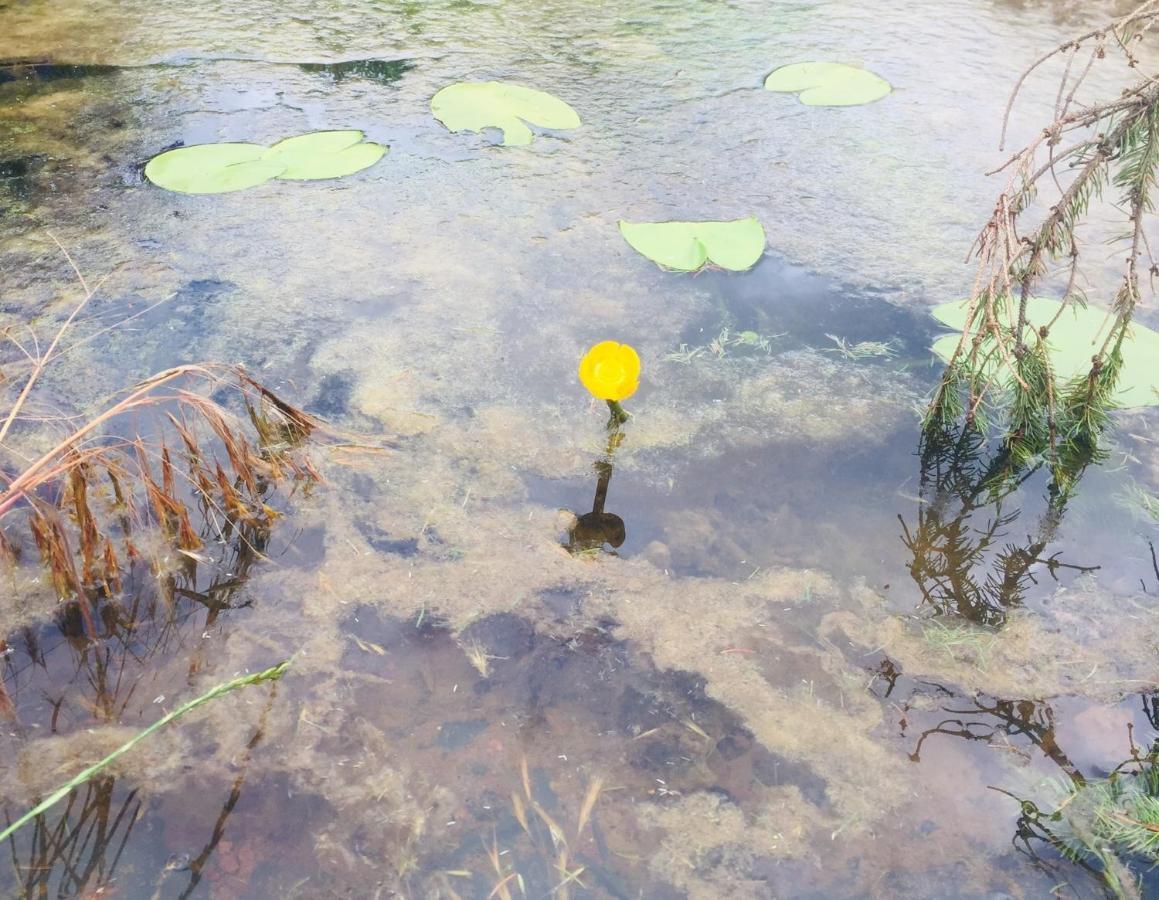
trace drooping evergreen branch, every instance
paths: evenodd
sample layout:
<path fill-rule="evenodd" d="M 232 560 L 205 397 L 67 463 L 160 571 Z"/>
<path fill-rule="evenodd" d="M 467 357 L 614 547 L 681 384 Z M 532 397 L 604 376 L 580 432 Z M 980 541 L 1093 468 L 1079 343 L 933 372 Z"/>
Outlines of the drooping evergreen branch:
<path fill-rule="evenodd" d="M 1098 60 L 1110 54 L 1122 57 L 1132 69 L 1140 63 L 1131 48 L 1159 19 L 1159 0 L 1148 0 L 1134 12 L 1050 50 L 1025 71 L 1018 80 L 1003 119 L 1003 143 L 1014 102 L 1028 77 L 1048 60 L 1066 54 L 1066 65 L 1055 99 L 1053 121 L 997 171 L 1010 170 L 1007 182 L 969 254 L 977 261 L 977 273 L 967 308 L 967 322 L 931 401 L 926 424 L 944 426 L 960 417 L 976 425 L 990 404 L 1004 412 L 1007 444 L 1016 460 L 1025 463 L 1038 456 L 1049 458 L 1058 475 L 1081 468 L 1077 461 L 1095 459 L 1098 436 L 1107 423 L 1123 348 L 1140 295 L 1141 258 L 1152 255 L 1144 228 L 1145 215 L 1153 211 L 1159 170 L 1159 75 L 1141 78 L 1112 100 L 1094 105 L 1076 105 L 1077 92 Z M 1128 250 L 1121 282 L 1113 297 L 1105 324 L 1092 339 L 1098 346 L 1087 375 L 1069 384 L 1057 384 L 1047 345 L 1050 332 L 1066 308 L 1086 301 L 1080 289 L 1081 259 L 1075 232 L 1109 185 L 1120 191 Z M 1027 306 L 1037 287 L 1057 271 L 1067 277 L 1060 310 L 1048 323 L 1031 326 Z M 1049 177 L 1059 197 L 1029 232 L 1021 230 L 1038 197 L 1040 184 Z M 1090 50 L 1084 65 L 1073 65 L 1083 49 Z M 1149 273 L 1159 276 L 1159 269 L 1152 258 Z"/>

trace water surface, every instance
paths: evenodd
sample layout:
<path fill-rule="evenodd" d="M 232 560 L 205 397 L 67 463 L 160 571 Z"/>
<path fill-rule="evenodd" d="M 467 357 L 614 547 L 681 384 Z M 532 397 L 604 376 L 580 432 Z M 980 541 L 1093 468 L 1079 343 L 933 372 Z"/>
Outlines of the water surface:
<path fill-rule="evenodd" d="M 176 704 L 214 683 L 297 654 L 283 682 L 225 698 L 164 734 L 13 838 L 4 894 L 239 897 L 502 896 L 686 897 L 1099 895 L 1099 881 L 1046 848 L 1020 853 L 1018 797 L 1044 796 L 1051 781 L 1100 776 L 1157 737 L 1155 525 L 1129 499 L 1159 484 L 1152 415 L 1122 415 L 1107 465 L 1089 471 L 1066 510 L 1051 509 L 1044 473 L 1034 473 L 998 507 L 964 501 L 997 450 L 984 444 L 934 458 L 920 453 L 917 412 L 934 380 L 927 307 L 968 292 L 973 272 L 961 262 L 998 188 L 991 170 L 1007 92 L 1024 64 L 1098 14 L 1045 3 L 951 2 L 471 2 L 151 6 L 86 0 L 63 9 L 40 1 L 0 6 L 0 60 L 20 60 L 0 82 L 0 318 L 49 330 L 76 294 L 51 230 L 92 280 L 108 275 L 78 336 L 136 317 L 77 349 L 45 376 L 43 410 L 81 416 L 133 381 L 183 361 L 240 362 L 277 392 L 388 453 L 315 452 L 327 483 L 282 500 L 286 514 L 252 555 L 243 544 L 219 547 L 163 590 L 142 572 L 106 616 L 107 637 L 94 646 L 44 592 L 0 600 L 6 644 L 0 774 L 8 817 Z M 169 194 L 143 181 L 143 162 L 172 145 L 231 140 L 263 142 L 321 128 L 359 128 L 392 148 L 381 164 L 335 183 L 278 183 L 212 198 Z M 497 78 L 547 89 L 578 109 L 585 125 L 514 149 L 443 129 L 428 113 L 434 91 L 457 80 Z M 571 555 L 567 526 L 591 508 L 606 447 L 605 411 L 587 400 L 574 375 L 583 349 L 610 336 L 639 348 L 645 372 L 607 487 L 606 509 L 625 523 L 621 544 Z M 623 244 L 617 219 L 732 218 L 756 214 L 767 227 L 769 252 L 749 273 L 662 273 Z M 896 86 L 888 99 L 860 109 L 810 109 L 760 86 L 774 66 L 817 57 L 865 64 Z M 1001 527 L 969 571 L 982 583 L 1008 546 L 1030 554 L 1016 588 L 962 606 L 930 572 L 946 529 L 982 536 Z M 1056 88 L 1049 77 L 1028 86 L 1015 137 L 1032 135 Z M 849 353 L 861 341 L 888 346 L 887 355 Z"/>

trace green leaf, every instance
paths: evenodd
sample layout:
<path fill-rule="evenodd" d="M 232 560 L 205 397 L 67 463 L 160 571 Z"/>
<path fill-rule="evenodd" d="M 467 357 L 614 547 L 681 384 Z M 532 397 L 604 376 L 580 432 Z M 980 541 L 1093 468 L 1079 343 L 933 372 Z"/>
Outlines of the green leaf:
<path fill-rule="evenodd" d="M 526 145 L 532 141 L 533 134 L 527 123 L 546 129 L 568 129 L 578 127 L 581 123 L 579 116 L 568 104 L 545 92 L 502 82 L 455 83 L 438 91 L 431 101 L 431 110 L 434 116 L 450 130 L 480 132 L 483 128 L 494 127 L 503 130 L 505 145 Z"/>
<path fill-rule="evenodd" d="M 879 76 L 867 70 L 846 64 L 827 62 L 806 62 L 792 64 L 777 68 L 767 78 L 764 86 L 769 91 L 798 93 L 800 102 L 812 106 L 848 106 L 868 104 L 887 96 L 892 89 L 889 83 Z"/>
<path fill-rule="evenodd" d="M 758 219 L 751 217 L 727 222 L 686 222 L 634 223 L 620 221 L 619 226 L 624 239 L 637 251 L 665 268 L 683 271 L 696 271 L 710 262 L 724 269 L 743 271 L 754 265 L 764 252 L 766 239 L 764 230 Z"/>
<path fill-rule="evenodd" d="M 179 707 L 137 733 L 128 741 L 94 764 L 83 770 L 33 808 L 0 832 L 0 842 L 7 840 L 13 833 L 66 797 L 74 789 L 90 780 L 103 769 L 155 732 L 196 708 L 225 694 L 247 686 L 279 680 L 291 664 L 292 660 L 285 660 L 261 672 L 239 677 L 215 686 L 205 693 Z"/>
<path fill-rule="evenodd" d="M 256 186 L 283 173 L 284 163 L 263 159 L 267 149 L 259 144 L 243 143 L 217 143 L 178 148 L 160 154 L 149 161 L 145 168 L 145 175 L 155 185 L 171 191 L 193 194 L 211 194 L 235 191 Z"/>
<path fill-rule="evenodd" d="M 1071 302 L 1050 328 L 1047 340 L 1048 356 L 1058 384 L 1089 374 L 1093 356 L 1100 350 L 1113 320 L 1105 309 L 1089 306 L 1085 308 Z M 1114 395 L 1115 402 L 1126 409 L 1159 404 L 1159 334 L 1137 322 L 1132 324 L 1122 346 L 1123 364 Z M 1036 329 L 1051 322 L 1062 306 L 1058 301 L 1040 298 L 1029 298 L 1027 308 L 1027 340 L 1033 340 Z M 954 301 L 934 308 L 931 312 L 938 321 L 960 332 L 967 324 L 967 301 Z M 933 352 L 947 363 L 958 344 L 960 334 L 949 334 L 937 338 L 932 347 Z M 994 374 L 1005 381 L 1011 377 L 1009 367 L 995 352 Z M 999 320 L 1012 327 L 1017 304 L 1010 304 Z M 993 340 L 987 337 L 982 350 L 989 350 Z"/>
<path fill-rule="evenodd" d="M 337 178 L 357 172 L 374 164 L 388 151 L 386 146 L 372 142 L 363 142 L 364 134 L 356 129 L 314 132 L 286 139 L 274 145 L 261 158 L 266 161 L 281 164 L 285 170 L 275 177 L 286 180 L 316 180 Z"/>

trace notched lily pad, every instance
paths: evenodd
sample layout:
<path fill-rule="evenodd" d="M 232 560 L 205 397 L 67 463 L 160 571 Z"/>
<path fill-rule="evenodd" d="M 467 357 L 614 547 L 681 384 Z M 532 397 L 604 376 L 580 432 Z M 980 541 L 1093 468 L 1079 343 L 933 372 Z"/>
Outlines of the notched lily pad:
<path fill-rule="evenodd" d="M 1090 371 L 1092 357 L 1101 348 L 1109 324 L 1106 310 L 1090 305 L 1084 308 L 1069 303 L 1066 309 L 1050 327 L 1047 342 L 1049 357 L 1059 384 L 1084 376 Z M 1137 408 L 1159 404 L 1159 333 L 1137 322 L 1132 324 L 1123 344 L 1123 363 L 1114 397 L 1115 402 L 1125 408 Z M 941 336 L 934 343 L 931 350 L 943 360 L 948 362 L 958 344 L 961 330 L 966 327 L 967 302 L 955 301 L 934 308 L 931 312 L 938 321 L 960 332 Z M 1052 321 L 1062 307 L 1058 301 L 1031 297 L 1028 303 L 1028 338 L 1033 337 L 1033 330 Z M 995 353 L 994 377 L 1004 380 L 1012 378 L 1009 368 Z M 983 350 L 992 345 L 992 338 L 983 342 Z"/>
<path fill-rule="evenodd" d="M 318 180 L 336 178 L 355 173 L 376 163 L 387 151 L 386 146 L 372 142 L 363 142 L 364 133 L 355 129 L 315 132 L 285 139 L 272 147 L 262 156 L 263 160 L 282 164 L 285 170 L 275 177 L 287 180 Z"/>
<path fill-rule="evenodd" d="M 490 126 L 503 130 L 505 145 L 525 145 L 531 143 L 533 134 L 527 123 L 546 129 L 569 129 L 578 127 L 582 121 L 571 106 L 550 94 L 518 85 L 492 81 L 454 84 L 439 90 L 431 100 L 431 113 L 450 130 L 479 132 Z"/>
<path fill-rule="evenodd" d="M 316 180 L 336 178 L 355 173 L 377 162 L 388 150 L 384 145 L 362 140 L 363 132 L 355 130 L 315 132 L 286 139 L 270 147 L 249 143 L 225 143 L 198 145 L 170 150 L 156 156 L 145 166 L 145 176 L 156 185 L 171 191 L 193 194 L 214 194 L 254 187 L 274 178 L 289 180 Z"/>
<path fill-rule="evenodd" d="M 230 192 L 257 186 L 281 174 L 285 167 L 283 163 L 262 159 L 268 148 L 261 145 L 248 143 L 219 143 L 183 147 L 161 153 L 149 161 L 145 168 L 145 176 L 155 185 L 171 191 L 194 194 L 210 194 Z"/>
<path fill-rule="evenodd" d="M 803 104 L 813 106 L 850 106 L 868 104 L 883 98 L 893 90 L 887 81 L 874 73 L 852 65 L 829 62 L 805 62 L 792 64 L 777 68 L 766 79 L 764 86 L 769 91 L 799 93 L 799 99 Z"/>
<path fill-rule="evenodd" d="M 681 271 L 696 271 L 710 263 L 731 271 L 743 271 L 752 267 L 764 252 L 766 240 L 764 229 L 756 217 L 723 222 L 685 222 L 633 223 L 620 220 L 619 227 L 624 239 L 638 252 L 665 268 Z"/>

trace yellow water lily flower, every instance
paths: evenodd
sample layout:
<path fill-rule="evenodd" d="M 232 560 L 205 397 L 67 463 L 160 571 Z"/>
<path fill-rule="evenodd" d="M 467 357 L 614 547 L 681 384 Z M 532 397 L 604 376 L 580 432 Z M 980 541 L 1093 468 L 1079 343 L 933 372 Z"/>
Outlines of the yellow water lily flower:
<path fill-rule="evenodd" d="M 633 395 L 637 390 L 640 371 L 640 361 L 637 353 L 631 346 L 613 341 L 604 341 L 593 346 L 581 360 L 578 373 L 581 382 L 594 397 L 613 402 L 619 402 Z"/>

